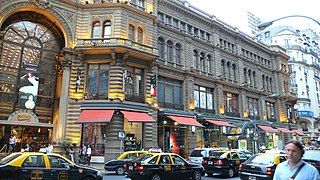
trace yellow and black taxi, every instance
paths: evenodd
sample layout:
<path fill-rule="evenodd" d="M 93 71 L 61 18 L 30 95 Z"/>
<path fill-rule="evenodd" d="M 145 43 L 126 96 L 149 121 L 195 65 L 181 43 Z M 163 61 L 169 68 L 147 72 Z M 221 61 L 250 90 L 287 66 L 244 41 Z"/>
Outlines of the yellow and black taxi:
<path fill-rule="evenodd" d="M 75 179 L 80 180 L 102 180 L 102 176 L 100 171 L 96 169 L 77 165 L 64 157 L 58 154 L 52 153 L 28 152 L 23 152 L 19 153 L 13 153 L 4 158 L 0 162 L 0 175 L 1 179 L 34 179 L 41 180 L 39 179 L 49 180 L 53 179 L 62 180 L 71 180 Z"/>
<path fill-rule="evenodd" d="M 234 150 L 222 150 L 220 151 L 214 151 L 209 157 L 205 157 L 203 160 L 202 164 L 205 170 L 205 172 L 208 176 L 212 176 L 215 173 L 219 173 L 231 178 L 237 174 L 238 174 L 239 167 L 241 163 L 246 161 L 248 159 L 247 158 L 244 153 L 239 152 Z"/>
<path fill-rule="evenodd" d="M 108 171 L 114 171 L 119 175 L 123 175 L 125 172 L 124 165 L 127 161 L 132 160 L 143 154 L 150 152 L 148 151 L 126 151 L 118 156 L 117 158 L 106 162 L 104 166 L 104 169 Z"/>
<path fill-rule="evenodd" d="M 268 179 L 272 180 L 274 175 L 275 170 L 278 164 L 287 160 L 287 158 L 286 154 L 276 153 L 259 153 L 261 154 L 256 154 L 251 157 L 245 162 L 240 165 L 239 169 L 239 173 L 240 179 L 245 180 Z"/>
<path fill-rule="evenodd" d="M 176 178 L 183 179 L 188 179 L 201 180 L 203 173 L 203 168 L 201 165 L 188 163 L 185 159 L 178 155 L 174 153 L 146 153 L 133 160 L 129 161 L 125 164 L 125 168 L 127 172 L 127 177 L 133 180 L 140 180 L 144 179 L 151 180 L 157 180 L 178 179 Z"/>

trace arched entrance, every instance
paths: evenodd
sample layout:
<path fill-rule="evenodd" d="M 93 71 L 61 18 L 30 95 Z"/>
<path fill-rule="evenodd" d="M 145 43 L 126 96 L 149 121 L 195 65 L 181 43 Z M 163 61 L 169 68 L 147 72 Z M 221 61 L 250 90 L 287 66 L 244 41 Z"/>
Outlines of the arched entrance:
<path fill-rule="evenodd" d="M 2 38 L 1 36 L 0 77 L 0 136 L 3 137 L 0 145 L 7 145 L 10 134 L 15 136 L 17 140 L 17 145 L 15 149 L 17 152 L 27 143 L 31 146 L 33 150 L 38 150 L 40 147 L 49 143 L 51 139 L 54 115 L 59 107 L 59 97 L 57 94 L 59 85 L 57 67 L 55 57 L 65 45 L 63 33 L 55 24 L 43 15 L 29 11 L 17 13 L 7 18 L 1 26 Z"/>

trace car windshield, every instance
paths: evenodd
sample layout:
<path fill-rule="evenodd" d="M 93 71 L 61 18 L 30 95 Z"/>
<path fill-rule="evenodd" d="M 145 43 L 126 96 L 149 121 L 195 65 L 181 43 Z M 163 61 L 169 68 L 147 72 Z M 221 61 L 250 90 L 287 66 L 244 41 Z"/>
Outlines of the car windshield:
<path fill-rule="evenodd" d="M 320 161 L 320 151 L 306 151 L 303 157 L 303 159 L 313 159 L 319 161 Z"/>
<path fill-rule="evenodd" d="M 251 163 L 265 165 L 273 164 L 274 160 L 274 156 L 272 155 L 255 155 L 253 156 L 246 162 Z"/>
<path fill-rule="evenodd" d="M 2 165 L 6 164 L 10 162 L 16 158 L 22 155 L 20 154 L 12 154 L 4 158 L 0 161 L 1 166 Z"/>
<path fill-rule="evenodd" d="M 190 155 L 190 157 L 207 157 L 207 153 L 206 150 L 203 150 L 199 149 L 197 150 L 193 150 Z"/>
<path fill-rule="evenodd" d="M 147 160 L 151 158 L 152 157 L 154 156 L 151 154 L 144 154 L 140 156 L 133 160 L 136 162 L 142 162 Z"/>

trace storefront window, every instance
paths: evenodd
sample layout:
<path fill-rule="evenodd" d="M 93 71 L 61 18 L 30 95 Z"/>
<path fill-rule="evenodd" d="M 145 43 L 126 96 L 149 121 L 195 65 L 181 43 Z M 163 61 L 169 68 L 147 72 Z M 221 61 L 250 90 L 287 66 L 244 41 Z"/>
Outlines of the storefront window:
<path fill-rule="evenodd" d="M 143 73 L 143 69 L 138 68 L 134 67 L 128 67 L 126 68 L 125 87 L 125 91 L 126 99 L 127 101 L 140 102 L 144 102 L 144 84 L 143 79 L 144 75 Z"/>
<path fill-rule="evenodd" d="M 237 113 L 239 112 L 238 107 L 238 95 L 236 94 L 231 93 L 227 92 L 224 92 L 224 94 L 225 108 L 226 112 L 233 113 Z"/>
<path fill-rule="evenodd" d="M 266 107 L 267 119 L 275 119 L 275 114 L 274 103 L 268 102 L 265 103 Z"/>
<path fill-rule="evenodd" d="M 109 79 L 109 71 L 110 67 L 109 64 L 89 64 L 88 74 L 87 89 L 87 98 L 90 99 L 103 99 L 107 98 L 108 89 Z"/>
<path fill-rule="evenodd" d="M 83 133 L 83 143 L 86 145 L 91 145 L 92 149 L 92 155 L 95 156 L 104 156 L 104 151 L 105 147 L 104 145 L 106 129 L 106 124 L 98 123 L 87 123 L 89 124 L 84 124 Z"/>
<path fill-rule="evenodd" d="M 202 112 L 213 112 L 213 96 L 212 89 L 210 88 L 203 87 L 195 85 L 194 88 L 194 96 L 195 106 L 197 110 L 197 111 Z"/>
<path fill-rule="evenodd" d="M 182 83 L 181 81 L 173 80 L 166 78 L 162 77 L 158 77 L 158 102 L 161 107 L 171 108 L 178 109 L 183 109 L 182 100 Z"/>

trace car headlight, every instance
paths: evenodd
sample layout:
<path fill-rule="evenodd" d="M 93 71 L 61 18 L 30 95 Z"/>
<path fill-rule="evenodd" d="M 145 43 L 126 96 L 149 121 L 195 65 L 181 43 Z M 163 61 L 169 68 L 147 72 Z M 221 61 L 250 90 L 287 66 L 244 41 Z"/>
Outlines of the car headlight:
<path fill-rule="evenodd" d="M 101 171 L 97 171 L 97 176 L 102 176 L 102 175 Z"/>

